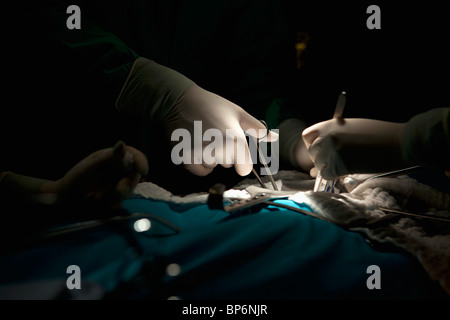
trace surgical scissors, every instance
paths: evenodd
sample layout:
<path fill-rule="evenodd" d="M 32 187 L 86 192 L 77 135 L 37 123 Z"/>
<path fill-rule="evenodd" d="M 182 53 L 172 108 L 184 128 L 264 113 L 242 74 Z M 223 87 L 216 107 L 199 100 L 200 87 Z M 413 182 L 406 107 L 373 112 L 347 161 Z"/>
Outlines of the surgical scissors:
<path fill-rule="evenodd" d="M 266 128 L 266 132 L 265 136 L 259 139 L 256 145 L 257 147 L 258 155 L 264 167 L 272 185 L 273 189 L 278 191 L 278 188 L 272 176 L 265 160 L 259 149 L 259 142 L 266 138 L 269 133 L 269 129 L 267 124 L 264 120 L 260 120 L 260 121 Z M 258 181 L 263 188 L 267 188 L 267 187 L 255 170 L 253 166 L 252 170 Z"/>

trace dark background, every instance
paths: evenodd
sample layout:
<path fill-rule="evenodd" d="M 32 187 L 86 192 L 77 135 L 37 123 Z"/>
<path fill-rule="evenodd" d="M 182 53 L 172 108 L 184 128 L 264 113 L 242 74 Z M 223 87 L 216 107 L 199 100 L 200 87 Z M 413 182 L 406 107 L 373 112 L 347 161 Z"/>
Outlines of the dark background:
<path fill-rule="evenodd" d="M 371 2 L 365 1 L 351 2 L 336 1 L 331 4 L 322 2 L 284 1 L 287 16 L 291 31 L 306 30 L 311 37 L 304 67 L 297 75 L 297 80 L 308 88 L 308 102 L 322 101 L 322 110 L 328 106 L 328 113 L 319 116 L 331 117 L 339 91 L 346 91 L 348 97 L 344 117 L 368 117 L 396 121 L 406 121 L 415 114 L 436 107 L 448 106 L 448 73 L 449 69 L 447 37 L 449 29 L 446 10 L 440 5 L 430 2 L 417 2 L 379 1 Z M 381 10 L 381 29 L 369 30 L 366 26 L 366 21 L 369 16 L 365 11 L 370 4 L 377 4 Z"/>
<path fill-rule="evenodd" d="M 279 47 L 280 64 L 287 68 L 272 81 L 280 86 L 290 107 L 298 110 L 301 117 L 308 125 L 331 118 L 339 92 L 347 91 L 347 103 L 343 117 L 364 117 L 390 121 L 406 121 L 415 114 L 436 107 L 448 106 L 448 21 L 444 7 L 429 1 L 419 5 L 408 2 L 363 1 L 353 2 L 290 1 L 280 0 L 288 33 L 286 47 Z M 21 6 L 16 4 L 12 13 L 6 3 L 3 7 L 5 18 L 2 22 L 3 98 L 0 115 L 2 144 L 1 159 L 6 159 L 8 168 L 29 175 L 57 179 L 80 160 L 95 150 L 112 146 L 119 139 L 140 148 L 143 133 L 140 128 L 142 118 L 115 113 L 110 92 L 83 76 L 74 60 L 60 47 L 28 25 Z M 205 73 L 187 73 L 200 84 L 234 102 L 246 104 L 246 100 L 228 89 L 241 78 L 242 68 L 234 65 L 234 69 L 221 63 L 225 56 L 212 47 L 203 56 Z M 309 37 L 301 68 L 297 70 L 294 46 L 298 32 L 306 32 Z M 366 26 L 367 6 L 377 4 L 381 10 L 381 30 L 369 30 Z M 94 14 L 99 18 L 107 18 L 115 26 L 115 16 L 109 13 L 109 1 L 99 7 L 99 12 L 90 11 L 86 5 L 81 6 L 83 18 Z M 151 164 L 151 171 L 158 172 L 165 176 L 173 171 L 158 167 L 165 161 L 159 148 L 151 148 L 146 152 L 150 159 L 163 159 Z M 240 12 L 230 12 L 229 22 L 221 32 L 231 40 L 234 14 L 239 18 Z M 201 178 L 204 188 L 219 180 L 215 175 L 207 179 Z M 218 169 L 218 175 L 233 176 L 234 172 Z M 173 1 L 174 11 L 179 10 L 176 5 L 183 1 Z M 251 59 L 242 64 L 244 68 L 252 63 Z M 257 5 L 259 1 L 248 1 L 249 5 Z M 171 39 L 161 36 L 164 42 Z M 161 138 L 150 136 L 154 141 Z M 270 94 L 263 88 L 260 92 Z"/>

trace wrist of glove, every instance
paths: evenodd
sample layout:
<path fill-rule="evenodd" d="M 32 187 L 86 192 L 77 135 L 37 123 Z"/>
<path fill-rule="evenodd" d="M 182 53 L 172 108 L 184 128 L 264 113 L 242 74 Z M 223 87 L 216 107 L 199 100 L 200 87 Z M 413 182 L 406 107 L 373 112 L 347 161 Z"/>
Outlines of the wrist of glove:
<path fill-rule="evenodd" d="M 139 57 L 134 63 L 131 69 L 123 87 L 116 101 L 116 108 L 120 111 L 147 115 L 154 121 L 161 122 L 182 95 L 194 82 L 180 73 L 146 58 Z"/>
<path fill-rule="evenodd" d="M 342 122 L 332 119 L 311 126 L 303 131 L 303 139 L 316 168 L 321 171 L 322 178 L 330 179 L 349 174 L 358 173 L 379 173 L 403 168 L 410 165 L 402 151 L 402 136 L 405 124 L 368 119 L 346 119 Z"/>

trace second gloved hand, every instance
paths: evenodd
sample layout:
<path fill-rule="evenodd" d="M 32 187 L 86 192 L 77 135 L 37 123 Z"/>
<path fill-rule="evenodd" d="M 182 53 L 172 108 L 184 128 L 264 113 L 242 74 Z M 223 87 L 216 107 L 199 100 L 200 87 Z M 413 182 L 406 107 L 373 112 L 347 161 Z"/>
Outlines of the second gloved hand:
<path fill-rule="evenodd" d="M 342 122 L 335 119 L 331 119 L 311 126 L 303 131 L 303 139 L 316 169 L 320 171 L 323 178 L 327 180 L 353 173 L 377 173 L 390 171 L 407 167 L 409 165 L 402 153 L 402 135 L 405 124 L 369 119 L 346 119 Z"/>

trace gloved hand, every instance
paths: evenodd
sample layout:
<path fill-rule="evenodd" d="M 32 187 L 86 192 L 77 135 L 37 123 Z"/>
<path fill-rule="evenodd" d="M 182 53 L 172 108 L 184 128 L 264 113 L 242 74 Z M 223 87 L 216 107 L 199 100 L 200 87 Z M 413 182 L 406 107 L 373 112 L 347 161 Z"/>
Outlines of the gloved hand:
<path fill-rule="evenodd" d="M 69 203 L 76 203 L 80 202 L 84 205 L 92 205 L 104 207 L 113 207 L 119 205 L 133 189 L 143 176 L 147 175 L 148 171 L 147 159 L 143 153 L 133 147 L 127 145 L 123 142 L 119 140 L 114 147 L 102 149 L 92 153 L 72 167 L 61 179 L 57 180 L 53 188 L 60 200 Z"/>
<path fill-rule="evenodd" d="M 107 148 L 96 151 L 84 158 L 73 167 L 59 180 L 49 180 L 27 176 L 8 171 L 0 174 L 0 189 L 6 201 L 12 199 L 14 203 L 28 203 L 51 206 L 58 205 L 64 207 L 58 213 L 63 212 L 60 218 L 65 220 L 64 214 L 68 214 L 67 209 L 75 209 L 73 213 L 80 217 L 90 209 L 101 209 L 92 211 L 99 214 L 106 213 L 111 210 L 120 208 L 121 203 L 133 189 L 143 176 L 148 173 L 148 165 L 146 156 L 140 151 L 120 141 L 113 147 Z"/>
<path fill-rule="evenodd" d="M 346 119 L 340 120 L 333 119 L 321 122 L 307 128 L 303 131 L 302 136 L 316 170 L 320 170 L 322 177 L 328 180 L 349 174 L 358 173 L 380 173 L 404 168 L 410 165 L 402 152 L 402 134 L 406 124 L 368 119 Z"/>
<path fill-rule="evenodd" d="M 251 154 L 257 155 L 256 150 L 250 150 L 246 138 L 246 133 L 257 139 L 264 138 L 263 141 L 272 142 L 278 140 L 278 135 L 270 130 L 267 135 L 267 129 L 262 123 L 237 105 L 222 97 L 208 91 L 193 83 L 177 102 L 164 121 L 164 126 L 169 137 L 177 129 L 185 129 L 191 138 L 190 148 L 191 156 L 184 164 L 186 169 L 196 175 L 203 176 L 208 174 L 219 164 L 227 168 L 234 165 L 236 172 L 243 177 L 251 172 L 253 165 Z M 203 136 L 210 129 L 217 129 L 209 132 L 218 136 L 219 142 L 214 138 Z M 175 162 L 179 156 L 179 152 L 172 153 L 172 158 Z M 178 138 L 172 143 L 177 144 L 183 142 L 178 142 Z M 214 151 L 207 149 L 214 147 Z"/>
<path fill-rule="evenodd" d="M 184 141 L 173 141 L 172 133 L 179 128 L 178 133 L 185 133 L 190 135 L 190 147 L 191 155 L 184 163 L 186 169 L 195 174 L 201 176 L 209 174 L 217 164 L 227 167 L 234 166 L 238 174 L 244 176 L 250 173 L 252 169 L 252 163 L 249 149 L 244 132 L 250 129 L 255 129 L 252 133 L 246 132 L 256 138 L 263 138 L 266 134 L 266 129 L 264 125 L 237 105 L 200 87 L 188 78 L 174 70 L 158 64 L 153 61 L 141 57 L 136 60 L 125 84 L 116 102 L 116 107 L 120 110 L 132 112 L 148 116 L 150 121 L 154 121 L 163 126 L 168 138 L 168 142 L 175 146 Z M 222 141 L 203 141 L 203 134 L 209 129 L 217 129 L 222 135 Z M 277 133 L 271 132 L 266 137 L 266 141 L 276 141 L 278 137 Z M 174 155 L 174 151 L 171 158 L 175 162 L 179 162 L 182 155 Z M 211 142 L 214 142 L 214 150 L 206 149 L 211 147 Z M 235 139 L 229 134 L 227 139 L 227 132 L 234 133 Z M 194 121 L 200 121 L 196 128 L 194 125 Z M 212 157 L 204 157 L 204 152 Z"/>

